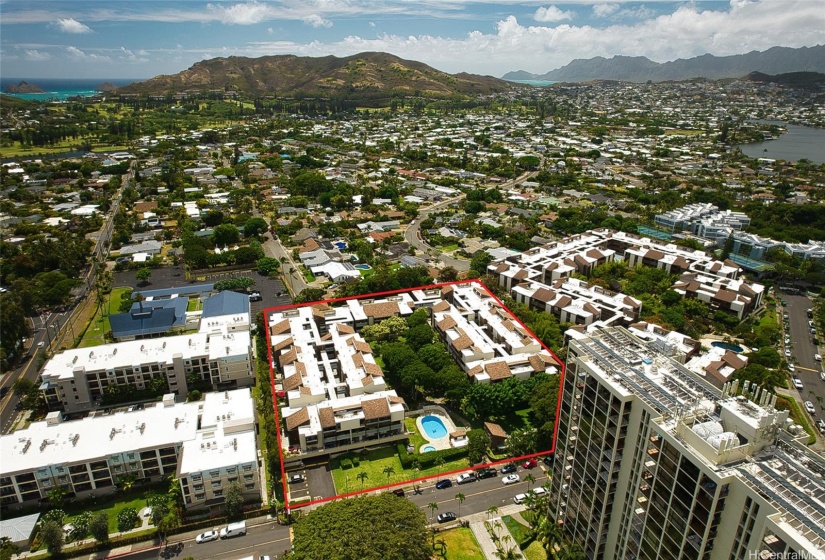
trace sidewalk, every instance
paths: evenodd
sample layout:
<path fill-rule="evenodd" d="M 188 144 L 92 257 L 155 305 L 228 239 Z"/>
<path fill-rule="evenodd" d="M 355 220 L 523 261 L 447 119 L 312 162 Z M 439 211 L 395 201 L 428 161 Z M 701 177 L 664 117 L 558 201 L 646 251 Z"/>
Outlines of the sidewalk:
<path fill-rule="evenodd" d="M 485 525 L 486 520 L 492 525 L 504 516 L 509 515 L 523 522 L 520 512 L 526 510 L 525 506 L 512 504 L 499 508 L 499 510 L 492 519 L 487 512 L 478 513 L 463 517 L 463 521 L 468 522 L 471 529 L 484 555 L 487 560 L 497 560 L 497 554 L 498 550 Z M 510 533 L 502 521 L 501 528 L 496 531 L 499 537 Z M 509 546 L 515 546 L 514 540 Z"/>

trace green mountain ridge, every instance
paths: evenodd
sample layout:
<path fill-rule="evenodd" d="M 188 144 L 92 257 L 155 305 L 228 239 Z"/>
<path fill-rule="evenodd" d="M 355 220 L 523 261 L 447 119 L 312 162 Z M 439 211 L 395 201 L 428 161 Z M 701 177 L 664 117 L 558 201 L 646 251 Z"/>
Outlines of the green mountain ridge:
<path fill-rule="evenodd" d="M 212 90 L 235 91 L 259 95 L 271 94 L 285 96 L 300 94 L 327 97 L 360 93 L 382 94 L 388 97 L 395 95 L 423 95 L 445 97 L 495 93 L 511 89 L 513 85 L 497 78 L 463 73 L 447 74 L 420 62 L 407 60 L 386 53 L 367 52 L 347 57 L 299 57 L 292 55 L 267 56 L 258 58 L 234 57 L 205 60 L 178 74 L 164 75 L 118 88 L 117 93 L 165 94 L 196 90 L 205 91 Z"/>

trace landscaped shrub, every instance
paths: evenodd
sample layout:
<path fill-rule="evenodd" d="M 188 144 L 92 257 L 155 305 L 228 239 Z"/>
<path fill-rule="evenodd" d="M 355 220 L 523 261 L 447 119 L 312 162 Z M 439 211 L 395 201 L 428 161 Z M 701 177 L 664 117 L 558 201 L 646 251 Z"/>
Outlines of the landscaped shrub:
<path fill-rule="evenodd" d="M 351 459 L 354 467 L 359 467 L 360 465 L 360 459 L 357 455 L 353 455 Z"/>
<path fill-rule="evenodd" d="M 118 531 L 123 532 L 134 529 L 136 524 L 139 519 L 138 512 L 133 508 L 129 507 L 122 510 L 117 517 L 117 523 Z"/>
<path fill-rule="evenodd" d="M 342 469 L 351 469 L 353 465 L 352 460 L 348 457 L 342 457 L 340 460 L 340 464 Z"/>

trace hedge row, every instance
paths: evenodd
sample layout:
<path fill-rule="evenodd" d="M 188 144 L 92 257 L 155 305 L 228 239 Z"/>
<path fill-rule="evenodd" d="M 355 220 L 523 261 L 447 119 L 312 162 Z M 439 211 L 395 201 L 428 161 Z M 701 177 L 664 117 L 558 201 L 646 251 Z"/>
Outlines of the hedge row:
<path fill-rule="evenodd" d="M 351 454 L 343 456 L 340 460 L 340 464 L 341 468 L 345 470 L 351 468 L 360 466 L 360 459 L 357 455 Z"/>
<path fill-rule="evenodd" d="M 433 451 L 418 455 L 412 454 L 407 451 L 405 443 L 397 443 L 397 450 L 403 469 L 409 469 L 414 467 L 413 463 L 417 462 L 418 467 L 422 469 L 427 469 L 436 466 L 438 458 L 442 458 L 445 463 L 468 456 L 468 449 L 465 447 Z"/>

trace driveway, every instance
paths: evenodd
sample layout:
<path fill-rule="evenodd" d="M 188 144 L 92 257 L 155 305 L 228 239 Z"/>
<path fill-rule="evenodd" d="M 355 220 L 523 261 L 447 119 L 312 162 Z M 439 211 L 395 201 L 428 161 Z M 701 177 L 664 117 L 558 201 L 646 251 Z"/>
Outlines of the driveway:
<path fill-rule="evenodd" d="M 330 469 L 329 462 L 322 464 L 314 465 L 306 467 L 306 476 L 310 491 L 313 499 L 326 498 L 336 496 L 335 488 Z M 354 490 L 357 482 L 353 479 L 353 488 Z"/>

